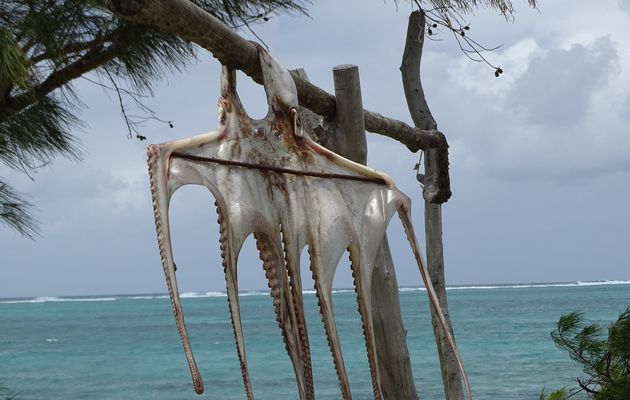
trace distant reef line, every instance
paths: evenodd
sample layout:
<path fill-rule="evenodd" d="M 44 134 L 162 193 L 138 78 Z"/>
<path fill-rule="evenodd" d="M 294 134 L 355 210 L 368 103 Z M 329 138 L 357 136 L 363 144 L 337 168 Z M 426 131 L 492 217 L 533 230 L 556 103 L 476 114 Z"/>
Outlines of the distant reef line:
<path fill-rule="evenodd" d="M 168 294 L 157 293 L 155 294 L 135 294 L 113 295 L 75 296 L 28 297 L 20 298 L 0 298 L 0 304 L 8 304 L 31 303 L 36 304 L 50 302 L 93 302 L 127 300 L 139 300 L 168 299 Z M 447 290 L 484 290 L 507 289 L 541 288 L 556 287 L 583 287 L 609 285 L 630 285 L 630 280 L 602 280 L 598 281 L 551 282 L 545 283 L 521 283 L 487 284 L 457 285 L 447 287 Z M 181 299 L 223 297 L 227 297 L 226 292 L 209 291 L 211 292 L 185 292 L 180 295 Z M 258 290 L 240 292 L 238 296 L 259 296 L 268 295 L 268 290 Z M 425 291 L 425 287 L 400 287 L 399 292 L 421 291 Z M 333 289 L 333 294 L 338 293 L 353 293 L 355 289 L 347 288 Z M 315 294 L 315 290 L 304 290 L 303 294 Z"/>

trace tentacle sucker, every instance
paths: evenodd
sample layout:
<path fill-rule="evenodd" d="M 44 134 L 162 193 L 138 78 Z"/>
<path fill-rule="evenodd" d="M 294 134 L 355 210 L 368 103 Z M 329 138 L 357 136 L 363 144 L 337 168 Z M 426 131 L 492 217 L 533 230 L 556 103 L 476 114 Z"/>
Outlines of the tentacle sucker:
<path fill-rule="evenodd" d="M 343 399 L 348 400 L 352 399 L 349 382 L 346 371 L 343 356 L 334 318 L 331 288 L 332 281 L 329 285 L 321 276 L 321 259 L 315 244 L 310 244 L 308 249 L 311 265 L 311 270 L 313 277 L 316 294 L 324 326 L 328 344 L 332 353 L 333 361 L 336 370 Z"/>
<path fill-rule="evenodd" d="M 370 304 L 371 304 L 369 283 L 370 279 L 362 275 L 368 273 L 367 269 L 363 268 L 360 262 L 360 256 L 356 247 L 352 246 L 348 248 L 350 263 L 357 299 L 358 309 L 361 316 L 362 325 L 365 341 L 372 383 L 372 387 L 375 400 L 382 400 L 382 395 L 381 391 L 374 332 Z"/>
<path fill-rule="evenodd" d="M 293 365 L 297 382 L 298 392 L 301 400 L 307 399 L 307 377 L 305 373 L 304 362 L 293 304 L 287 271 L 284 265 L 283 251 L 280 244 L 265 235 L 253 233 L 263 266 L 272 298 L 276 316 L 289 357 Z"/>
<path fill-rule="evenodd" d="M 302 356 L 306 387 L 306 400 L 315 400 L 311 358 L 310 348 L 304 311 L 299 259 L 299 252 L 290 239 L 291 235 L 285 232 L 285 228 L 281 225 L 280 230 L 285 258 L 285 262 L 289 279 L 291 294 L 296 322 L 299 343 Z"/>

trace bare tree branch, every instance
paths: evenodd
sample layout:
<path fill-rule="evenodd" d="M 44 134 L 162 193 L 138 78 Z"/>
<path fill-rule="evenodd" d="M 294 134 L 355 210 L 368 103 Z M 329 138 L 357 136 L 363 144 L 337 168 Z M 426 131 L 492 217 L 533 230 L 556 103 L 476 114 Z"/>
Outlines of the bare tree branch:
<path fill-rule="evenodd" d="M 440 192 L 440 179 L 449 179 L 441 174 L 439 168 L 443 156 L 438 149 L 427 149 L 424 163 L 426 175 L 420 179 L 424 186 L 426 254 L 429 273 L 442 311 L 448 324 L 450 325 L 445 284 L 442 233 L 442 219 L 441 204 L 430 204 L 435 192 Z M 415 11 L 410 14 L 404 53 L 400 69 L 402 74 L 403 86 L 409 110 L 415 125 L 420 128 L 429 129 L 437 129 L 437 124 L 430 111 L 424 92 L 420 76 L 420 67 L 424 40 L 425 20 L 424 11 Z M 464 389 L 462 385 L 462 378 L 466 380 L 465 376 L 461 376 L 455 354 L 448 342 L 446 332 L 440 323 L 435 308 L 431 307 L 432 324 L 440 360 L 445 398 L 452 400 L 459 400 L 464 398 Z M 466 381 L 467 397 L 471 398 L 469 386 Z"/>
<path fill-rule="evenodd" d="M 32 57 L 31 58 L 31 63 L 36 64 L 45 60 L 48 60 L 62 56 L 71 55 L 97 47 L 103 44 L 103 37 L 96 37 L 94 40 L 86 42 L 81 42 L 71 43 L 65 46 L 54 53 L 50 52 L 43 52 Z"/>

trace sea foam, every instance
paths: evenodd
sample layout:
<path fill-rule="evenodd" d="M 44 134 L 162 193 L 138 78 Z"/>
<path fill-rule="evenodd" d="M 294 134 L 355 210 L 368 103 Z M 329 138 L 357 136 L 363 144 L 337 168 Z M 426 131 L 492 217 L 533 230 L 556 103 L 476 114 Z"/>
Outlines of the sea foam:
<path fill-rule="evenodd" d="M 505 289 L 541 288 L 550 287 L 579 287 L 609 285 L 630 285 L 630 280 L 602 280 L 600 281 L 583 281 L 548 283 L 532 283 L 473 285 L 447 286 L 446 290 L 482 290 Z M 30 303 L 34 304 L 50 302 L 94 302 L 124 300 L 141 300 L 166 299 L 170 297 L 165 294 L 158 294 L 154 295 L 146 295 L 94 297 L 44 297 L 0 299 L 0 304 L 13 304 Z M 227 297 L 226 292 L 213 291 L 208 292 L 186 292 L 179 295 L 183 299 Z M 269 290 L 262 290 L 260 291 L 252 291 L 240 292 L 239 296 L 269 296 Z M 426 291 L 425 287 L 400 287 L 399 292 L 420 291 Z M 353 293 L 355 289 L 349 288 L 342 288 L 338 289 L 333 289 L 332 293 Z M 306 289 L 302 293 L 310 295 L 315 294 L 315 291 L 311 289 Z"/>
<path fill-rule="evenodd" d="M 36 298 L 16 299 L 0 300 L 0 304 L 8 304 L 31 303 L 61 302 L 91 302 L 110 301 L 114 301 L 118 299 L 115 297 L 103 297 L 101 298 L 93 297 L 37 297 Z"/>

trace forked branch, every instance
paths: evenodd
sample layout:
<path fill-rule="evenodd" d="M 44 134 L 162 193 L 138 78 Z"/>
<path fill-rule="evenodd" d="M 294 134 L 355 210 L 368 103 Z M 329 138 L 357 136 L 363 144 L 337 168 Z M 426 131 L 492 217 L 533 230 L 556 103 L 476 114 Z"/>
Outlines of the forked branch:
<path fill-rule="evenodd" d="M 428 204 L 435 192 L 439 192 L 441 186 L 440 181 L 444 179 L 448 179 L 448 175 L 442 176 L 441 172 L 437 166 L 441 163 L 439 150 L 433 149 L 427 149 L 424 164 L 426 174 L 423 178 L 425 205 L 425 235 L 427 246 L 426 253 L 429 273 L 439 300 L 439 306 L 444 314 L 448 326 L 450 323 L 445 286 L 442 229 L 441 204 Z M 400 68 L 402 75 L 404 89 L 409 111 L 416 126 L 424 129 L 437 129 L 437 124 L 432 115 L 426 100 L 420 77 L 420 66 L 425 35 L 425 14 L 421 11 L 414 11 L 410 16 L 402 63 Z M 448 332 L 438 322 L 437 311 L 433 306 L 431 310 L 433 327 L 439 354 L 445 393 L 445 398 L 455 400 L 464 399 L 464 388 L 461 382 L 463 378 L 468 398 L 472 397 L 466 375 L 460 375 L 456 354 L 448 343 Z"/>

